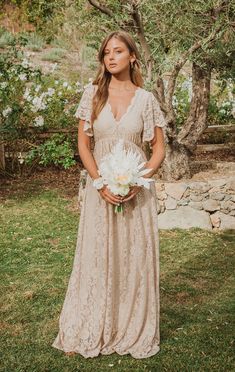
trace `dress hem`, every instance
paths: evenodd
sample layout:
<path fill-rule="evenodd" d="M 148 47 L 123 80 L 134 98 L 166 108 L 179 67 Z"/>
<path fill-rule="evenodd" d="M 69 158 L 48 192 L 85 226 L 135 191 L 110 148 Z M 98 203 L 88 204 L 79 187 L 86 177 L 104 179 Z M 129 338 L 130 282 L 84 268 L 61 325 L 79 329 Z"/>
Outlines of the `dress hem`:
<path fill-rule="evenodd" d="M 160 350 L 160 346 L 158 346 L 152 352 L 150 351 L 144 355 L 138 355 L 133 353 L 129 351 L 121 352 L 120 350 L 116 350 L 114 346 L 111 351 L 105 351 L 100 348 L 98 348 L 94 350 L 89 352 L 90 351 L 79 350 L 81 351 L 73 350 L 67 350 L 60 346 L 53 343 L 51 346 L 65 353 L 74 352 L 77 354 L 79 354 L 85 358 L 92 358 L 97 357 L 100 355 L 109 355 L 115 353 L 116 353 L 121 356 L 129 354 L 131 356 L 135 359 L 141 359 L 148 358 L 157 354 Z"/>

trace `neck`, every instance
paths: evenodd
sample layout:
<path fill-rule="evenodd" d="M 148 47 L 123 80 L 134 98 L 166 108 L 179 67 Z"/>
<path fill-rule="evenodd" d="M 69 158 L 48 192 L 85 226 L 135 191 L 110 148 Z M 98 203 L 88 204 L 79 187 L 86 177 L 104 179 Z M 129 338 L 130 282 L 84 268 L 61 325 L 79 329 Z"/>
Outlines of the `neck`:
<path fill-rule="evenodd" d="M 122 74 L 116 75 L 112 75 L 109 85 L 110 88 L 116 88 L 122 90 L 127 89 L 133 87 L 133 84 L 130 79 L 129 72 L 128 75 L 126 74 L 122 76 L 120 75 Z"/>

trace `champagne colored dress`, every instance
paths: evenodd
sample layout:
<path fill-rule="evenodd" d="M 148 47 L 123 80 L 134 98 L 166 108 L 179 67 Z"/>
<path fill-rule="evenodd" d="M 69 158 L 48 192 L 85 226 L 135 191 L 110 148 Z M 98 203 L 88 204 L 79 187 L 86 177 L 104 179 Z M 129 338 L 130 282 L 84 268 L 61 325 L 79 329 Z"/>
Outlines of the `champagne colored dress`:
<path fill-rule="evenodd" d="M 156 192 L 154 182 L 150 183 L 150 190 L 144 188 L 131 200 L 123 204 L 124 212 L 115 214 L 113 205 L 107 203 L 93 186 L 91 178 L 88 173 L 87 177 L 78 230 L 78 234 L 73 266 L 59 320 L 59 331 L 52 346 L 65 352 L 76 352 L 86 358 L 95 357 L 99 354 L 107 355 L 115 352 L 121 355 L 128 354 L 137 359 L 149 357 L 159 352 L 160 341 L 159 318 L 160 312 L 159 289 L 159 242 Z M 147 157 L 143 149 L 143 142 L 151 140 L 154 136 L 154 126 L 165 127 L 166 123 L 157 101 L 152 93 L 142 88 L 137 89 L 126 112 L 119 121 L 115 119 L 108 101 L 91 128 L 90 124 L 92 101 L 92 97 L 97 87 L 90 82 L 85 88 L 75 116 L 85 121 L 84 129 L 88 136 L 93 136 L 94 144 L 93 155 L 98 166 L 102 157 L 111 150 L 115 143 L 120 139 L 124 139 L 124 148 L 131 148 L 141 154 L 142 161 L 146 161 Z"/>

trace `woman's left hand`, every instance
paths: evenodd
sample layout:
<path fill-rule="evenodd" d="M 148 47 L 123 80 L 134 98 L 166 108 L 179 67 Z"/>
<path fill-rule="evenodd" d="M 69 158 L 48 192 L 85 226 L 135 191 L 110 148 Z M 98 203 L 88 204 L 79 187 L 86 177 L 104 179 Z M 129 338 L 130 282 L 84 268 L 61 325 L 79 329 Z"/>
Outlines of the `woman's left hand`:
<path fill-rule="evenodd" d="M 142 187 L 143 186 L 131 186 L 130 189 L 129 193 L 125 196 L 123 197 L 122 202 L 125 202 L 132 199 L 133 197 L 141 191 Z"/>

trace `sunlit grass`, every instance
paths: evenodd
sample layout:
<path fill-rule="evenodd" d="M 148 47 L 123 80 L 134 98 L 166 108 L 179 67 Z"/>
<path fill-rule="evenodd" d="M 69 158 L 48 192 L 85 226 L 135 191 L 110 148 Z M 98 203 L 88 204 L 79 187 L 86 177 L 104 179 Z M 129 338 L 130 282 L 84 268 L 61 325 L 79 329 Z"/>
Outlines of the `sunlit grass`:
<path fill-rule="evenodd" d="M 79 355 L 69 357 L 51 346 L 58 329 L 58 319 L 71 271 L 75 248 L 79 218 L 78 210 L 71 208 L 72 201 L 57 192 L 43 189 L 39 192 L 28 192 L 13 198 L 9 198 L 0 206 L 1 224 L 0 242 L 1 250 L 1 321 L 0 325 L 2 358 L 0 370 L 9 372 L 14 371 L 110 371 L 228 371 L 234 370 L 233 359 L 233 333 L 232 321 L 234 317 L 234 304 L 232 292 L 234 275 L 234 231 L 214 233 L 198 229 L 184 230 L 160 230 L 161 306 L 161 352 L 150 358 L 135 361 L 130 355 L 120 356 L 116 354 L 85 359 Z"/>

